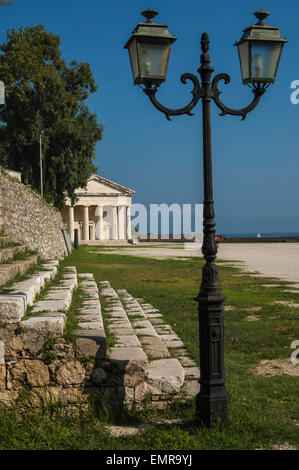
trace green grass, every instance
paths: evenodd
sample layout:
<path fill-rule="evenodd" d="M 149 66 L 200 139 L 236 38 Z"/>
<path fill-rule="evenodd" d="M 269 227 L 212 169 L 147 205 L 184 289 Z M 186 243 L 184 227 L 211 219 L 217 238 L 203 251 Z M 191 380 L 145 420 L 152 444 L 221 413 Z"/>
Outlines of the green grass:
<path fill-rule="evenodd" d="M 139 410 L 116 412 L 114 400 L 100 400 L 88 409 L 79 408 L 77 414 L 64 413 L 59 407 L 34 411 L 20 417 L 20 412 L 4 410 L 0 411 L 0 449 L 151 449 L 155 450 L 208 449 L 271 449 L 276 444 L 288 444 L 298 448 L 298 377 L 286 376 L 256 376 L 250 370 L 263 359 L 291 358 L 290 343 L 299 338 L 298 320 L 299 309 L 270 303 L 276 300 L 296 301 L 296 294 L 282 292 L 286 283 L 275 281 L 282 287 L 265 289 L 262 285 L 274 281 L 253 276 L 235 277 L 238 270 L 219 263 L 219 273 L 224 292 L 227 297 L 226 304 L 237 308 L 225 313 L 225 374 L 231 399 L 229 420 L 224 426 L 208 429 L 196 427 L 194 420 L 195 410 L 194 399 L 181 404 L 175 401 L 164 410 L 155 410 L 146 406 Z M 109 280 L 113 288 L 126 288 L 133 296 L 142 297 L 161 311 L 164 318 L 184 342 L 191 356 L 198 361 L 198 319 L 197 306 L 194 300 L 198 292 L 201 276 L 202 260 L 195 258 L 184 260 L 159 260 L 128 256 L 88 253 L 95 247 L 81 247 L 62 262 L 61 268 L 67 265 L 76 265 L 78 273 L 93 272 L 96 281 Z M 181 419 L 180 424 L 173 425 L 153 426 L 136 436 L 116 438 L 109 436 L 103 423 L 131 423 L 143 421 L 151 423 L 165 419 Z M 248 322 L 244 319 L 251 314 L 259 315 L 260 321 Z M 258 312 L 246 311 L 252 307 L 262 307 Z"/>

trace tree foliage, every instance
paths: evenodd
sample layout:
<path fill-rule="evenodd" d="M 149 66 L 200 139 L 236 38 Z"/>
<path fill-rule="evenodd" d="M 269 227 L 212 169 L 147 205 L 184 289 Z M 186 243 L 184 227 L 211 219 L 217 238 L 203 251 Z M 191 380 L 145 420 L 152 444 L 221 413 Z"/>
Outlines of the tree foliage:
<path fill-rule="evenodd" d="M 40 189 L 39 138 L 41 132 L 43 146 L 44 194 L 48 201 L 53 203 L 59 208 L 63 208 L 65 191 L 74 203 L 74 192 L 76 188 L 85 186 L 91 173 L 96 171 L 93 162 L 95 155 L 95 145 L 102 136 L 102 126 L 98 124 L 96 115 L 90 113 L 85 101 L 90 93 L 94 93 L 97 89 L 89 64 L 72 61 L 68 66 L 61 56 L 59 37 L 45 31 L 42 25 L 8 30 L 6 41 L 0 45 L 0 77 L 5 82 L 6 104 L 0 111 L 0 118 L 2 122 L 0 129 L 0 164 L 22 172 L 24 182 L 36 189 Z"/>

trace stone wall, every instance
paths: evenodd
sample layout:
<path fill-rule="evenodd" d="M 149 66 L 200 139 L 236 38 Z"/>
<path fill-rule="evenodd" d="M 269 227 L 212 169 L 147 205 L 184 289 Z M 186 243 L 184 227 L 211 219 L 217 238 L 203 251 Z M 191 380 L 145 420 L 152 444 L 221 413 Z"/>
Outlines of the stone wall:
<path fill-rule="evenodd" d="M 37 249 L 39 253 L 44 259 L 61 258 L 67 254 L 67 249 L 62 230 L 64 230 L 69 249 L 71 245 L 68 234 L 62 220 L 60 213 L 54 208 L 48 205 L 41 196 L 30 189 L 10 176 L 3 169 L 0 173 L 0 225 L 5 234 L 10 236 L 11 240 L 25 244 L 28 248 L 33 250 Z"/>

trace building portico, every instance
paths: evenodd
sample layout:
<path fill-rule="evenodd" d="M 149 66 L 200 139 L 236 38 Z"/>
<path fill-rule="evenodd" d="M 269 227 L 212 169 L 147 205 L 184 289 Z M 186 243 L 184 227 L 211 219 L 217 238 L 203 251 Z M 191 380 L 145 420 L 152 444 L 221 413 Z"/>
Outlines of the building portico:
<path fill-rule="evenodd" d="M 135 192 L 125 187 L 99 176 L 94 174 L 89 178 L 86 189 L 79 188 L 75 191 L 77 198 L 76 204 L 72 206 L 69 197 L 66 201 L 66 207 L 63 212 L 63 216 L 67 222 L 72 242 L 74 240 L 74 231 L 78 229 L 78 238 L 80 243 L 95 244 L 111 240 L 119 242 L 124 242 L 132 238 L 130 209 L 132 202 L 132 196 Z"/>

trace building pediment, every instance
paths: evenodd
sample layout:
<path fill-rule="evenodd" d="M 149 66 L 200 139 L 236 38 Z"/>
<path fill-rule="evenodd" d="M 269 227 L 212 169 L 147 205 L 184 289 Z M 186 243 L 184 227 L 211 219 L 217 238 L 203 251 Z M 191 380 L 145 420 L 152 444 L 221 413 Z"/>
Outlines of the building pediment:
<path fill-rule="evenodd" d="M 136 192 L 119 184 L 111 181 L 98 175 L 95 174 L 90 176 L 86 188 L 78 188 L 75 192 L 76 196 L 93 195 L 98 195 L 100 196 L 109 195 L 132 196 Z"/>

